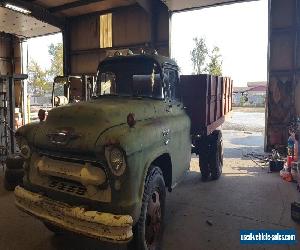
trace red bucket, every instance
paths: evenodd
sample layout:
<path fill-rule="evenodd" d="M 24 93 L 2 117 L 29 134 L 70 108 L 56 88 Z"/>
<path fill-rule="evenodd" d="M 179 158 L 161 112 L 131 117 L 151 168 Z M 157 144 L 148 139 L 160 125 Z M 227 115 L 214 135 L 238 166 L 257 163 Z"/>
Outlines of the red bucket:
<path fill-rule="evenodd" d="M 292 156 L 288 156 L 287 159 L 287 166 L 290 167 L 292 166 L 292 162 L 294 161 L 294 157 Z"/>

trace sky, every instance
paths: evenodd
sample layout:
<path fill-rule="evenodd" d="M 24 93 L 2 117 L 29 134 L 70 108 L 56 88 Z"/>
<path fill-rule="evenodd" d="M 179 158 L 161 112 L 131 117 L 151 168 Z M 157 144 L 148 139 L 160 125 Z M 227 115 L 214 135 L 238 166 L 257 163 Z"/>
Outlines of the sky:
<path fill-rule="evenodd" d="M 205 39 L 207 45 L 211 50 L 213 46 L 219 46 L 223 59 L 223 75 L 232 77 L 235 86 L 246 86 L 246 83 L 252 81 L 267 81 L 267 59 L 268 37 L 268 0 L 257 1 L 207 8 L 193 11 L 174 14 L 172 18 L 171 45 L 171 57 L 175 58 L 181 69 L 181 74 L 191 74 L 193 69 L 190 52 L 194 48 L 193 37 L 201 37 Z"/>
<path fill-rule="evenodd" d="M 62 33 L 58 33 L 53 35 L 49 35 L 41 37 L 29 39 L 27 42 L 28 50 L 29 60 L 32 59 L 38 62 L 42 67 L 43 68 L 49 68 L 50 66 L 50 58 L 48 52 L 48 48 L 51 43 L 57 44 L 58 43 L 62 43 Z"/>
<path fill-rule="evenodd" d="M 172 18 L 171 43 L 171 57 L 175 58 L 181 69 L 181 74 L 191 74 L 193 70 L 190 53 L 193 48 L 193 37 L 201 37 L 205 39 L 207 44 L 210 49 L 214 46 L 218 46 L 222 55 L 223 63 L 223 76 L 230 76 L 233 80 L 235 86 L 246 86 L 247 82 L 256 81 L 267 81 L 267 58 L 268 36 L 268 0 L 261 0 L 250 2 L 233 4 L 174 14 Z M 28 40 L 28 45 L 29 57 L 35 60 L 45 68 L 50 67 L 50 59 L 48 53 L 48 46 L 52 43 L 62 42 L 62 38 L 61 34 L 57 34 Z"/>

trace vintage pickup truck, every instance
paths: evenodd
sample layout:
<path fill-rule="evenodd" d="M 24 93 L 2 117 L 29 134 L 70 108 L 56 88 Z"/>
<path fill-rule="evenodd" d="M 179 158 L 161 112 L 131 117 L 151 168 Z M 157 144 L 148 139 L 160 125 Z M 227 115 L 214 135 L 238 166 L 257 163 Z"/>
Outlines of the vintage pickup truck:
<path fill-rule="evenodd" d="M 91 100 L 57 107 L 50 111 L 46 120 L 26 125 L 18 129 L 16 137 L 24 162 L 25 174 L 22 185 L 16 187 L 15 194 L 17 207 L 41 220 L 53 232 L 60 233 L 65 230 L 106 241 L 125 243 L 129 242 L 134 249 L 158 249 L 161 241 L 165 208 L 166 189 L 171 191 L 189 167 L 192 153 L 198 154 L 203 179 L 218 179 L 221 174 L 223 161 L 222 148 L 222 133 L 215 129 L 220 126 L 224 120 L 224 116 L 230 109 L 231 83 L 230 79 L 205 75 L 179 76 L 178 67 L 174 61 L 163 56 L 142 54 L 138 55 L 117 56 L 109 57 L 100 63 L 98 69 L 95 93 Z"/>

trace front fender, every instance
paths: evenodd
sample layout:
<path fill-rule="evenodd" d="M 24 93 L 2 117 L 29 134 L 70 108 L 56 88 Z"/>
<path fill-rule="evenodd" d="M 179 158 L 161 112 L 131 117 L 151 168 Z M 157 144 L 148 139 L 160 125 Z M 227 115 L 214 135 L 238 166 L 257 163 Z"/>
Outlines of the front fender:
<path fill-rule="evenodd" d="M 114 144 L 120 146 L 126 154 L 127 166 L 125 173 L 119 179 L 121 183 L 121 188 L 117 191 L 113 191 L 113 202 L 117 204 L 120 207 L 125 209 L 133 218 L 135 223 L 138 220 L 140 213 L 145 180 L 149 168 L 151 164 L 156 158 L 165 153 L 168 153 L 168 149 L 163 140 L 161 133 L 162 128 L 161 123 L 154 120 L 149 121 L 138 122 L 134 128 L 129 128 L 128 125 L 122 125 L 114 127 L 104 132 L 97 141 L 96 147 L 103 148 L 103 145 L 110 145 Z M 118 177 L 111 177 L 116 179 Z"/>
<path fill-rule="evenodd" d="M 37 130 L 43 125 L 43 121 L 42 123 L 38 122 L 34 122 L 34 123 L 27 124 L 17 129 L 16 133 L 15 134 L 17 140 L 19 139 L 17 138 L 22 138 L 26 139 L 26 140 L 30 145 L 34 144 L 34 140 Z"/>

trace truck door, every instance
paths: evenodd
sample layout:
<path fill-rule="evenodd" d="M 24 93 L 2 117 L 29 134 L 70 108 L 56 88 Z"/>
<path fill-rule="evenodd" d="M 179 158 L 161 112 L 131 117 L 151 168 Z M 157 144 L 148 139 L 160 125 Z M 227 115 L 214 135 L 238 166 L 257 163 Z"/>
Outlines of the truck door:
<path fill-rule="evenodd" d="M 166 104 L 169 112 L 169 124 L 170 142 L 169 149 L 171 153 L 171 156 L 173 168 L 173 181 L 175 182 L 189 167 L 191 152 L 190 129 L 190 121 L 184 110 L 183 104 L 181 102 L 179 96 L 179 80 L 178 71 L 172 68 L 168 68 L 164 70 L 164 75 L 169 80 L 165 81 L 168 85 L 166 91 L 166 95 L 168 100 Z"/>

